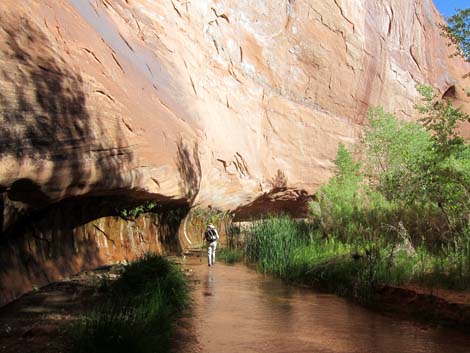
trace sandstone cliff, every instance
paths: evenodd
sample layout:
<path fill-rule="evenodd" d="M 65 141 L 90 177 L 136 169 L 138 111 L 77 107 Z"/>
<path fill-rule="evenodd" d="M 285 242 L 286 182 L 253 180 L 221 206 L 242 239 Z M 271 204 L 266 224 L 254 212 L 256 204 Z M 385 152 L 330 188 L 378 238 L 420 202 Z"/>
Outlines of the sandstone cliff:
<path fill-rule="evenodd" d="M 461 78 L 470 68 L 458 58 L 448 58 L 452 51 L 440 36 L 437 24 L 441 19 L 431 0 L 198 0 L 194 1 L 172 0 L 68 0 L 15 1 L 5 0 L 0 3 L 0 190 L 3 194 L 1 223 L 3 231 L 9 230 L 32 212 L 38 212 L 62 200 L 118 197 L 123 200 L 153 199 L 164 205 L 198 205 L 237 211 L 239 219 L 277 208 L 296 212 L 305 208 L 305 202 L 332 173 L 334 155 L 339 142 L 350 144 L 356 141 L 366 121 L 365 115 L 370 106 L 381 105 L 405 119 L 414 119 L 415 83 L 432 84 L 443 94 L 466 106 L 468 100 L 462 89 L 470 84 Z"/>
<path fill-rule="evenodd" d="M 449 59 L 449 51 L 435 24 L 441 19 L 430 0 L 414 1 L 277 0 L 273 1 L 166 1 L 120 0 L 112 1 L 47 0 L 43 1 L 1 1 L 0 93 L 2 126 L 0 184 L 14 200 L 40 204 L 80 195 L 126 194 L 138 198 L 182 199 L 226 209 L 248 204 L 270 188 L 277 170 L 284 172 L 289 185 L 312 193 L 332 172 L 332 161 L 338 142 L 353 143 L 357 137 L 369 106 L 380 105 L 404 118 L 413 118 L 417 82 L 430 83 L 444 93 L 449 90 L 462 97 L 461 75 L 470 69 L 458 59 Z"/>

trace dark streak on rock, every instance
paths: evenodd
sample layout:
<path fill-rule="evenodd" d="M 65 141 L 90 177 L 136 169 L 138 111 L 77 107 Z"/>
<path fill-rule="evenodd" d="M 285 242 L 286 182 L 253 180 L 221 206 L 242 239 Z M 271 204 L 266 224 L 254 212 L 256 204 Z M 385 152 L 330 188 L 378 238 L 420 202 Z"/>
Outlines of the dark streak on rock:
<path fill-rule="evenodd" d="M 114 60 L 119 67 L 122 71 L 125 76 L 125 71 L 117 59 L 114 53 L 112 53 L 112 56 Z"/>
<path fill-rule="evenodd" d="M 119 35 L 124 42 L 133 53 L 134 51 L 133 47 L 129 44 L 129 43 L 119 31 Z"/>
<path fill-rule="evenodd" d="M 216 9 L 212 7 L 211 9 L 214 13 L 217 18 L 221 18 L 225 20 L 229 23 L 230 23 L 230 21 L 228 17 L 225 13 L 223 13 L 219 15 L 216 10 Z"/>
<path fill-rule="evenodd" d="M 113 102 L 115 102 L 114 98 L 105 92 L 101 90 L 96 90 L 95 92 L 103 95 L 110 99 Z"/>

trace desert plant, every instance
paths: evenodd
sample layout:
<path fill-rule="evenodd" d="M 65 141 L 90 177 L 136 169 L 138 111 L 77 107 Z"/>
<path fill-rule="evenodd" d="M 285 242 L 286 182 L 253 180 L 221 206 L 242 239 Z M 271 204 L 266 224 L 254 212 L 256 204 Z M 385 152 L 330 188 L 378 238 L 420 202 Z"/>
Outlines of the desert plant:
<path fill-rule="evenodd" d="M 169 346 L 172 329 L 176 319 L 187 307 L 189 298 L 187 285 L 183 275 L 176 265 L 162 257 L 154 255 L 147 255 L 127 267 L 121 278 L 109 286 L 104 302 L 96 309 L 83 315 L 73 330 L 75 352 L 117 353 L 122 352 L 130 353 L 163 352 L 169 351 Z"/>

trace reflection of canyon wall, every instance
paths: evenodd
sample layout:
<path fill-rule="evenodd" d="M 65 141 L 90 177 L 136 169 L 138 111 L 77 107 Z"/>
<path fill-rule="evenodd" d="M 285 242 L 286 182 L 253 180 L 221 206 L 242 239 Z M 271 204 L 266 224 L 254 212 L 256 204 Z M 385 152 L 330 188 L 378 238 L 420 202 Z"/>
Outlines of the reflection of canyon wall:
<path fill-rule="evenodd" d="M 467 104 L 462 88 L 470 85 L 460 78 L 470 67 L 457 58 L 448 58 L 452 51 L 440 36 L 436 23 L 441 20 L 430 0 L 385 1 L 365 0 L 201 0 L 194 1 L 106 0 L 5 0 L 0 3 L 0 176 L 2 240 L 10 245 L 23 235 L 14 232 L 17 223 L 46 211 L 49 205 L 71 198 L 114 197 L 134 203 L 140 199 L 151 199 L 166 205 L 190 204 L 238 211 L 240 219 L 264 211 L 305 212 L 305 202 L 331 174 L 338 142 L 349 144 L 356 142 L 366 120 L 365 115 L 369 106 L 381 105 L 405 119 L 415 119 L 416 82 L 431 84 L 463 105 Z M 281 188 L 273 182 L 280 170 L 287 184 Z M 17 244 L 26 244 L 31 240 L 23 239 Z"/>

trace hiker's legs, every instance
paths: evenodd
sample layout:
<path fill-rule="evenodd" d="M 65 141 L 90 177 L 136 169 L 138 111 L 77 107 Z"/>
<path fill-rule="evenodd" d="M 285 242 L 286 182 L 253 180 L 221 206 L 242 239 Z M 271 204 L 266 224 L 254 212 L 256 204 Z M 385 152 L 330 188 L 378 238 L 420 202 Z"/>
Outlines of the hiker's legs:
<path fill-rule="evenodd" d="M 213 256 L 212 258 L 213 249 L 211 244 L 209 244 L 208 247 L 208 264 L 210 267 L 213 263 L 212 260 Z"/>
<path fill-rule="evenodd" d="M 212 246 L 213 247 L 212 254 L 212 265 L 216 264 L 215 263 L 215 256 L 217 244 L 215 241 Z"/>
<path fill-rule="evenodd" d="M 208 265 L 211 266 L 215 264 L 215 252 L 217 244 L 218 243 L 214 242 L 208 245 Z"/>

